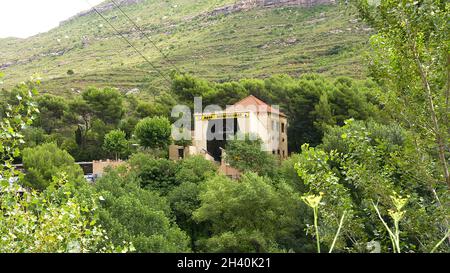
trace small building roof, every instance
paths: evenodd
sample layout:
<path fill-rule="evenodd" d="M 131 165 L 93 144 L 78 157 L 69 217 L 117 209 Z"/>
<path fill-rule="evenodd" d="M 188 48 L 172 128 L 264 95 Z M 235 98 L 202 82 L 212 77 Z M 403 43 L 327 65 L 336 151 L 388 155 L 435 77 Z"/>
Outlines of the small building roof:
<path fill-rule="evenodd" d="M 263 101 L 252 95 L 249 96 L 239 101 L 232 106 L 227 108 L 226 111 L 231 110 L 235 107 L 239 106 L 246 107 L 252 106 L 256 108 L 258 112 L 265 112 L 272 113 L 276 114 L 280 116 L 286 117 L 286 115 L 277 109 L 269 105 Z"/>

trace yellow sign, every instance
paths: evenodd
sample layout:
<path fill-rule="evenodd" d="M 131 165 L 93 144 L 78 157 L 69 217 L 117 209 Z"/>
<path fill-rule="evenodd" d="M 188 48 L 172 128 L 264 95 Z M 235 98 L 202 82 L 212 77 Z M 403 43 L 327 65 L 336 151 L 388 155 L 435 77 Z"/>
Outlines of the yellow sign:
<path fill-rule="evenodd" d="M 237 118 L 245 118 L 249 117 L 249 113 L 222 113 L 218 114 L 212 113 L 214 114 L 206 114 L 201 116 L 201 120 L 215 120 L 220 119 Z"/>

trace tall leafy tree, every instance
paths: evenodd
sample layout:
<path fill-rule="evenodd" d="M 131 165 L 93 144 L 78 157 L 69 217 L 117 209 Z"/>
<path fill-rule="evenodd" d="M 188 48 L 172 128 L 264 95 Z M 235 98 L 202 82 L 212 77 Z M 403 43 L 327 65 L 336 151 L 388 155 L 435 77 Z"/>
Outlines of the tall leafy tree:
<path fill-rule="evenodd" d="M 439 200 L 444 204 L 448 204 L 446 185 L 442 184 L 436 189 L 431 188 L 428 181 L 433 180 L 433 160 L 417 159 L 410 136 L 407 131 L 396 125 L 381 125 L 376 123 L 349 120 L 345 126 L 330 128 L 325 135 L 323 144 L 315 148 L 304 145 L 296 166 L 299 175 L 308 190 L 315 195 L 323 194 L 322 202 L 319 206 L 319 226 L 320 240 L 323 246 L 331 247 L 342 216 L 346 212 L 340 238 L 336 241 L 335 250 L 342 251 L 346 248 L 359 252 L 369 251 L 370 244 L 379 243 L 383 252 L 399 251 L 392 248 L 389 235 L 374 208 L 374 203 L 379 209 L 380 218 L 390 224 L 396 214 L 392 213 L 396 203 L 394 196 L 400 195 L 407 198 L 408 202 L 401 214 L 402 222 L 398 226 L 401 231 L 401 251 L 430 252 L 447 232 L 448 205 L 439 205 L 435 195 L 440 196 Z M 448 243 L 442 245 L 442 249 L 448 248 Z"/>
<path fill-rule="evenodd" d="M 68 106 L 65 100 L 61 97 L 45 94 L 47 95 L 42 96 L 37 99 L 39 110 L 39 115 L 34 125 L 40 127 L 45 130 L 47 134 L 51 133 L 56 129 L 63 127 L 64 123 L 64 116 L 68 109 Z"/>
<path fill-rule="evenodd" d="M 101 252 L 128 251 L 127 247 L 123 248 L 114 248 L 107 238 L 104 230 L 96 224 L 96 197 L 91 195 L 81 203 L 73 188 L 73 184 L 66 180 L 66 175 L 56 177 L 48 182 L 51 187 L 40 193 L 24 191 L 20 188 L 18 183 L 11 183 L 13 177 L 18 177 L 21 184 L 22 176 L 10 165 L 14 158 L 20 155 L 19 145 L 23 142 L 23 136 L 21 132 L 23 128 L 32 124 L 33 118 L 37 111 L 37 107 L 33 100 L 33 96 L 37 94 L 36 81 L 27 83 L 21 84 L 18 88 L 24 92 L 17 94 L 16 101 L 8 105 L 5 117 L 0 120 L 0 171 L 0 194 L 1 198 L 0 207 L 0 235 L 2 242 L 0 246 L 0 252 L 7 253 L 40 252 Z"/>
<path fill-rule="evenodd" d="M 8 188 L 3 186 L 0 190 L 2 198 L 0 205 L 2 212 L 0 216 L 0 235 L 2 239 L 0 249 L 1 253 L 54 253 L 125 252 L 132 249 L 129 244 L 118 242 L 118 247 L 113 246 L 104 229 L 97 223 L 98 217 L 96 212 L 98 208 L 97 201 L 98 195 L 91 195 L 81 202 L 68 181 L 63 177 L 51 181 L 51 187 L 43 192 L 24 192 L 22 196 L 15 194 L 16 187 Z"/>
<path fill-rule="evenodd" d="M 225 158 L 226 162 L 230 164 L 233 167 L 243 172 L 247 171 L 251 171 L 257 173 L 261 175 L 274 175 L 275 166 L 277 166 L 278 162 L 274 156 L 268 152 L 263 150 L 263 144 L 262 140 L 258 138 L 254 139 L 249 135 L 245 135 L 243 140 L 237 139 L 228 141 L 225 148 L 226 153 Z"/>
<path fill-rule="evenodd" d="M 407 128 L 417 133 L 416 139 L 418 155 L 432 147 L 435 149 L 441 168 L 442 178 L 437 179 L 446 182 L 450 191 L 450 175 L 448 166 L 450 93 L 450 26 L 448 22 L 450 14 L 449 1 L 431 0 L 416 1 L 412 0 L 400 1 L 383 0 L 371 4 L 366 0 L 354 1 L 362 17 L 376 30 L 377 34 L 371 37 L 372 52 L 371 57 L 371 72 L 375 79 L 383 86 L 386 91 L 385 102 L 394 109 L 393 114 Z"/>
<path fill-rule="evenodd" d="M 199 79 L 189 75 L 182 75 L 174 74 L 173 79 L 172 92 L 178 96 L 181 100 L 191 106 L 193 106 L 195 96 L 196 97 L 208 97 L 217 92 L 214 87 L 211 83 L 205 80 Z"/>
<path fill-rule="evenodd" d="M 23 163 L 26 174 L 23 181 L 23 184 L 37 190 L 44 190 L 50 184 L 53 176 L 63 173 L 67 174 L 67 179 L 74 183 L 85 183 L 83 172 L 80 166 L 76 165 L 72 156 L 66 151 L 59 149 L 55 143 L 48 143 L 32 148 L 26 148 L 23 152 Z"/>
<path fill-rule="evenodd" d="M 171 135 L 171 125 L 169 120 L 165 117 L 150 117 L 142 120 L 137 124 L 134 133 L 138 140 L 141 145 L 145 148 L 160 148 L 164 149 L 170 144 L 172 140 Z"/>
<path fill-rule="evenodd" d="M 203 237 L 207 237 L 209 230 L 209 223 L 197 223 L 193 218 L 193 212 L 200 207 L 200 195 L 204 182 L 216 175 L 217 167 L 214 163 L 200 156 L 193 156 L 182 160 L 176 173 L 177 180 L 180 181 L 180 185 L 173 187 L 167 196 L 169 202 L 177 223 L 182 229 L 188 233 L 191 239 L 191 248 L 195 251 L 199 250 L 196 241 Z"/>
<path fill-rule="evenodd" d="M 75 135 L 76 141 L 78 145 L 84 145 L 86 142 L 88 133 L 89 133 L 92 127 L 92 122 L 94 115 L 87 102 L 80 98 L 76 98 L 69 103 L 70 114 L 68 116 L 69 120 L 73 123 L 77 125 L 77 129 Z"/>
<path fill-rule="evenodd" d="M 24 143 L 23 139 L 24 137 L 22 130 L 27 126 L 31 126 L 35 118 L 35 116 L 38 112 L 37 106 L 34 100 L 34 96 L 38 94 L 37 87 L 39 83 L 38 81 L 29 81 L 31 82 L 21 84 L 16 88 L 17 92 L 15 98 L 11 103 L 6 105 L 4 115 L 0 116 L 0 163 L 0 182 L 8 181 L 10 177 L 17 175 L 16 172 L 12 166 L 14 159 L 20 155 L 20 145 Z"/>
<path fill-rule="evenodd" d="M 164 196 L 171 190 L 175 187 L 181 183 L 177 178 L 176 174 L 177 174 L 178 167 L 176 163 L 170 160 L 163 158 L 156 158 L 152 155 L 141 153 L 136 154 L 132 155 L 129 161 L 132 171 L 139 177 L 140 181 L 140 187 L 157 192 Z"/>
<path fill-rule="evenodd" d="M 82 97 L 89 106 L 91 110 L 99 120 L 100 118 L 104 123 L 117 125 L 122 117 L 124 113 L 123 99 L 121 94 L 118 90 L 110 88 L 101 89 L 91 88 L 82 93 Z"/>
<path fill-rule="evenodd" d="M 167 252 L 189 252 L 189 238 L 171 219 L 170 212 L 170 208 L 165 198 L 161 197 L 158 192 L 142 189 L 140 186 L 139 179 L 134 173 L 130 173 L 124 168 L 119 168 L 111 170 L 97 182 L 95 186 L 97 191 L 102 197 L 101 208 L 99 209 L 100 221 L 105 228 L 112 239 L 113 243 L 118 244 L 123 241 L 131 242 L 135 248 L 136 252 L 152 253 Z"/>
<path fill-rule="evenodd" d="M 128 141 L 127 141 L 125 132 L 124 132 L 120 130 L 113 130 L 106 134 L 104 140 L 103 147 L 106 151 L 115 155 L 115 159 L 118 160 L 120 156 L 126 152 L 128 148 Z"/>
<path fill-rule="evenodd" d="M 299 205 L 291 188 L 283 183 L 275 185 L 270 179 L 261 177 L 254 173 L 246 173 L 238 183 L 224 176 L 217 176 L 210 179 L 204 184 L 204 190 L 200 194 L 201 206 L 194 213 L 194 219 L 200 222 L 211 222 L 212 237 L 198 242 L 203 245 L 206 251 L 229 252 L 273 252 L 280 251 L 282 238 L 296 228 L 298 222 L 296 222 Z"/>

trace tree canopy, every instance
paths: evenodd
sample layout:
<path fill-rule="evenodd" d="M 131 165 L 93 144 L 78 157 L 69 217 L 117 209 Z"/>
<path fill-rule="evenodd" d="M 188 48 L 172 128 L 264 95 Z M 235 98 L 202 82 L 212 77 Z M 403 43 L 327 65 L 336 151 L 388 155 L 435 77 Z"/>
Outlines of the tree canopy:
<path fill-rule="evenodd" d="M 142 120 L 137 123 L 134 134 L 139 141 L 142 146 L 146 148 L 161 148 L 163 149 L 168 147 L 172 141 L 171 136 L 171 126 L 170 122 L 167 118 L 163 117 L 150 117 Z"/>

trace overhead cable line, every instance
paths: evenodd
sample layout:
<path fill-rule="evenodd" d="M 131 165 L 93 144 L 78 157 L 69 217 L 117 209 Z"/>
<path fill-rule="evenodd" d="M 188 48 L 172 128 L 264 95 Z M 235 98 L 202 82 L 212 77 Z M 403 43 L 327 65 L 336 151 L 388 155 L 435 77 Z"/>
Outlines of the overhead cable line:
<path fill-rule="evenodd" d="M 138 24 L 132 19 L 128 15 L 114 0 L 111 0 L 111 1 L 127 19 L 133 24 L 135 28 L 137 28 L 140 33 L 152 44 L 154 48 L 160 52 L 160 53 L 168 62 L 178 73 L 183 74 L 179 68 L 174 64 L 162 50 L 162 49 L 158 47 L 154 41 L 150 39 Z"/>
<path fill-rule="evenodd" d="M 104 21 L 108 23 L 108 24 L 116 33 L 119 36 L 129 44 L 145 61 L 150 64 L 150 65 L 153 69 L 157 71 L 160 76 L 171 85 L 172 83 L 169 78 L 160 71 L 144 54 L 140 51 L 120 32 L 104 15 L 99 12 L 97 8 L 93 6 L 92 8 Z"/>

